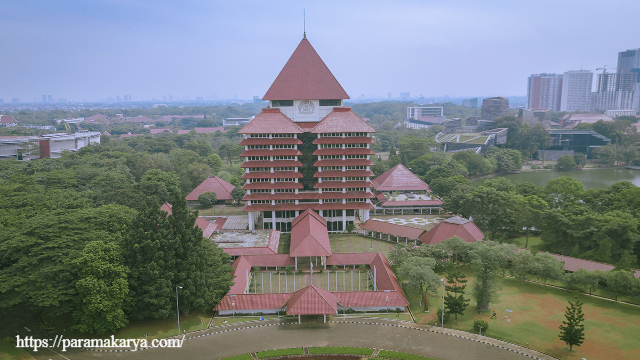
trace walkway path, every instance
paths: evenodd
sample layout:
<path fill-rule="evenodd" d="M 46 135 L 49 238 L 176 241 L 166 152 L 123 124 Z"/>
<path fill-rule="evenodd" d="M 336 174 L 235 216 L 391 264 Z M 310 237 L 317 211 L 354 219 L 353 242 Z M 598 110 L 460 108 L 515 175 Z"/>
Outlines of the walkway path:
<path fill-rule="evenodd" d="M 180 358 L 192 360 L 203 359 L 217 359 L 240 354 L 280 348 L 326 346 L 351 346 L 400 351 L 432 357 L 439 360 L 476 359 L 507 360 L 521 360 L 535 358 L 549 360 L 554 358 L 534 351 L 493 339 L 453 330 L 443 329 L 447 333 L 436 332 L 437 328 L 381 319 L 354 319 L 343 322 L 340 317 L 333 317 L 334 321 L 328 323 L 278 324 L 277 320 L 241 324 L 216 328 L 208 331 L 189 334 L 181 349 L 155 349 L 133 352 L 71 351 L 63 355 L 72 360 L 81 359 L 116 358 L 129 360 L 148 359 L 173 359 Z M 49 351 L 38 354 L 33 354 L 36 359 L 57 359 Z"/>

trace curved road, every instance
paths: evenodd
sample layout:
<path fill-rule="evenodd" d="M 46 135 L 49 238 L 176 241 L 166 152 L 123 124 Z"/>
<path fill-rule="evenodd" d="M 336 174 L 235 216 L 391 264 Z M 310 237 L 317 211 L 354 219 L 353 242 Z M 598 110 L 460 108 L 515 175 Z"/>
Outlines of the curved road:
<path fill-rule="evenodd" d="M 430 357 L 440 360 L 474 359 L 513 360 L 532 359 L 530 357 L 494 346 L 453 336 L 410 328 L 358 323 L 331 323 L 327 324 L 285 324 L 247 328 L 241 327 L 236 330 L 185 340 L 182 349 L 152 349 L 134 352 L 103 352 L 74 350 L 63 353 L 57 348 L 55 353 L 47 349 L 42 349 L 36 353 L 31 353 L 38 359 L 116 359 L 131 360 L 166 359 L 213 360 L 240 354 L 280 348 L 324 346 L 349 346 L 401 351 Z M 219 332 L 225 328 L 216 328 Z M 260 325 L 255 323 L 246 326 Z"/>

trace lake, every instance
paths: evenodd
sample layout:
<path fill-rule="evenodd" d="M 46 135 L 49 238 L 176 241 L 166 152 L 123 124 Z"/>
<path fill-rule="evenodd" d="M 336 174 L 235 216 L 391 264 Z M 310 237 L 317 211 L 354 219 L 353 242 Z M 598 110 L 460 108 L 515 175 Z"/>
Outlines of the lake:
<path fill-rule="evenodd" d="M 631 181 L 635 186 L 640 186 L 640 170 L 622 169 L 618 168 L 616 169 L 595 169 L 583 170 L 561 171 L 539 171 L 523 172 L 516 174 L 507 174 L 481 180 L 474 181 L 472 184 L 478 186 L 488 179 L 494 179 L 498 177 L 503 177 L 515 182 L 530 182 L 540 186 L 545 186 L 548 180 L 559 177 L 564 176 L 572 177 L 580 181 L 584 184 L 585 189 L 595 188 L 600 189 L 607 188 L 615 182 L 624 181 Z"/>

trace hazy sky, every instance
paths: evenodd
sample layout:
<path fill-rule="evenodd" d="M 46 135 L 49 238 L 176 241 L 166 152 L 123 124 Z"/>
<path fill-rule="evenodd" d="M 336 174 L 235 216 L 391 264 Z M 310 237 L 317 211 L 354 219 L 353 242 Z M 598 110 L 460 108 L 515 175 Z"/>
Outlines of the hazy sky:
<path fill-rule="evenodd" d="M 399 96 L 400 92 L 410 91 L 412 95 L 443 96 L 526 95 L 526 81 L 529 74 L 616 66 L 618 51 L 640 47 L 640 1 L 549 0 L 467 1 L 445 0 L 401 1 L 292 1 L 100 0 L 0 0 L 0 97 L 7 102 L 14 96 L 26 102 L 50 93 L 54 98 L 93 99 L 129 94 L 136 100 L 173 95 L 179 97 L 249 98 L 254 95 L 263 96 L 301 39 L 303 30 L 303 7 L 306 11 L 308 39 L 352 98 L 365 94 Z"/>

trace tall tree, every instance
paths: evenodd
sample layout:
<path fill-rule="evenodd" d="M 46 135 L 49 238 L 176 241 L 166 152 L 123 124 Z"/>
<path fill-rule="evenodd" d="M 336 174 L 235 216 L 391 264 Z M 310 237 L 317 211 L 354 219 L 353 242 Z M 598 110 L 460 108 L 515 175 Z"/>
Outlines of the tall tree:
<path fill-rule="evenodd" d="M 516 229 L 525 229 L 526 234 L 525 249 L 528 247 L 528 242 L 531 229 L 540 227 L 542 212 L 548 208 L 548 203 L 535 195 L 530 196 L 518 196 L 516 202 L 516 211 L 515 209 L 516 225 Z"/>
<path fill-rule="evenodd" d="M 433 270 L 436 264 L 435 260 L 431 258 L 421 257 L 409 257 L 403 261 L 401 266 L 399 267 L 398 274 L 402 277 L 408 279 L 410 289 L 420 294 L 425 312 L 428 311 L 428 294 L 436 292 L 441 283 L 440 278 Z"/>
<path fill-rule="evenodd" d="M 450 313 L 454 314 L 454 321 L 457 321 L 457 315 L 463 315 L 466 308 L 470 300 L 464 297 L 464 289 L 465 291 L 467 282 L 466 277 L 459 269 L 455 272 L 446 275 L 447 285 L 444 287 L 447 292 L 445 299 L 445 307 Z"/>
<path fill-rule="evenodd" d="M 495 240 L 497 233 L 513 227 L 515 204 L 515 194 L 510 192 L 500 191 L 490 187 L 480 186 L 473 192 L 467 195 L 461 205 L 464 213 L 473 217 L 475 223 L 483 230 L 491 232 L 491 240 Z"/>
<path fill-rule="evenodd" d="M 477 275 L 476 280 L 472 285 L 472 294 L 476 301 L 478 311 L 487 311 L 491 302 L 495 301 L 498 291 L 501 287 L 498 281 L 498 272 L 505 253 L 495 250 L 499 244 L 489 241 L 482 242 L 474 243 L 474 247 L 470 252 L 471 264 Z"/>
<path fill-rule="evenodd" d="M 545 253 L 537 253 L 533 258 L 533 262 L 531 265 L 531 273 L 543 281 L 546 286 L 546 284 L 548 279 L 553 279 L 560 280 L 564 273 L 564 266 L 562 262 L 552 255 Z"/>
<path fill-rule="evenodd" d="M 567 306 L 565 314 L 566 321 L 563 321 L 563 325 L 560 325 L 560 333 L 559 338 L 569 346 L 571 351 L 573 346 L 579 346 L 583 343 L 585 338 L 584 333 L 584 326 L 582 323 L 584 320 L 584 316 L 582 312 L 582 304 L 579 300 L 575 303 L 569 301 L 569 306 Z"/>

